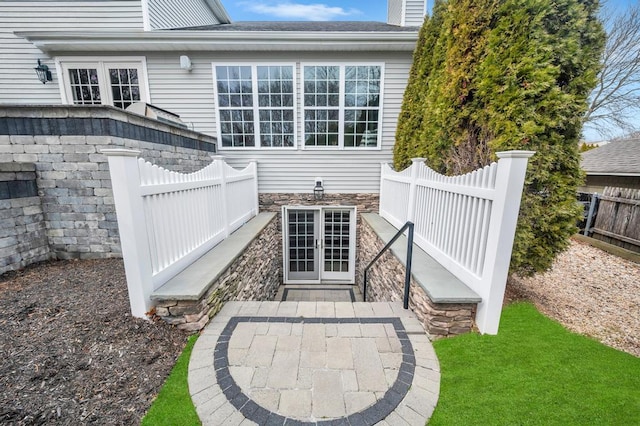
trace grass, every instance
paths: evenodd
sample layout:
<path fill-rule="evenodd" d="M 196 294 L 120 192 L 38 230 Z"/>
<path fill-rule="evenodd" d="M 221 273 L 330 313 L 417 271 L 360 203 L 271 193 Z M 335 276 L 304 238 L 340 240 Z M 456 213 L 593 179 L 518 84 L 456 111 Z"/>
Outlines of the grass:
<path fill-rule="evenodd" d="M 586 337 L 569 332 L 559 324 L 542 315 L 530 303 L 517 303 L 504 308 L 499 334 L 495 336 L 468 334 L 434 342 L 442 371 L 440 399 L 429 425 L 623 425 L 640 424 L 640 359 L 606 346 Z"/>
<path fill-rule="evenodd" d="M 157 397 L 154 401 L 148 412 L 141 422 L 142 426 L 189 426 L 201 424 L 190 397 L 187 380 L 189 359 L 194 345 L 197 339 L 197 335 L 192 335 L 188 340 L 184 350 L 178 359 L 169 376 Z"/>

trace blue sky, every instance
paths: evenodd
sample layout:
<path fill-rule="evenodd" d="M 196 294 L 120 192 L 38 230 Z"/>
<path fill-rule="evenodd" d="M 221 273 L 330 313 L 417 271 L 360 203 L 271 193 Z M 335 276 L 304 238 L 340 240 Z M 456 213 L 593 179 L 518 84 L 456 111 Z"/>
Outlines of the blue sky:
<path fill-rule="evenodd" d="M 223 4 L 234 21 L 241 21 L 304 20 L 343 20 L 366 21 L 386 21 L 387 9 L 387 0 L 222 0 Z M 601 0 L 601 4 L 607 2 L 607 7 L 617 12 L 624 11 L 629 4 L 635 3 L 639 0 Z M 435 0 L 428 0 L 428 10 Z"/>

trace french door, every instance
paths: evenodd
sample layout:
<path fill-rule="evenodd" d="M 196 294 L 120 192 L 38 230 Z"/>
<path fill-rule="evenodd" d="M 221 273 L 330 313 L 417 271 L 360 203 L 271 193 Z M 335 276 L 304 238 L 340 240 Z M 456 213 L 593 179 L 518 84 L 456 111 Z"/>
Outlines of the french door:
<path fill-rule="evenodd" d="M 355 276 L 355 207 L 326 207 L 284 206 L 283 211 L 284 283 L 318 283 L 322 282 L 341 283 L 353 283 Z"/>

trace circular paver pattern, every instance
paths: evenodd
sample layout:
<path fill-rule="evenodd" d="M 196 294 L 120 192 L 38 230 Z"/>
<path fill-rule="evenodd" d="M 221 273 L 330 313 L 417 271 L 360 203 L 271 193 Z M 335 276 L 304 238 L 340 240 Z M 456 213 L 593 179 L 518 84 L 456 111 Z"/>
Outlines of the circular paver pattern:
<path fill-rule="evenodd" d="M 403 310 L 398 303 L 296 302 L 229 302 L 206 328 L 194 347 L 189 367 L 189 388 L 196 409 L 204 425 L 231 424 L 326 425 L 425 424 L 436 405 L 439 389 L 439 366 L 431 344 L 420 324 L 411 312 Z"/>
<path fill-rule="evenodd" d="M 270 419 L 277 424 L 322 425 L 334 424 L 334 420 L 342 419 L 350 424 L 374 424 L 386 418 L 406 395 L 413 379 L 415 364 L 412 345 L 399 318 L 313 318 L 291 317 L 232 317 L 221 334 L 215 349 L 214 361 L 217 382 L 232 405 L 248 419 L 263 425 Z"/>

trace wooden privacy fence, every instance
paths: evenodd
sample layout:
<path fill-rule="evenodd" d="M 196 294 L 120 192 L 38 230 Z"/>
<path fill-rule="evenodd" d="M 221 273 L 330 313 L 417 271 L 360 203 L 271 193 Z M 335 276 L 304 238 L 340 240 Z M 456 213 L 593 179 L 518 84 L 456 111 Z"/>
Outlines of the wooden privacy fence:
<path fill-rule="evenodd" d="M 108 158 L 128 287 L 131 307 L 133 316 L 144 318 L 151 306 L 150 294 L 192 263 L 258 213 L 257 166 L 254 161 L 244 170 L 238 171 L 227 165 L 221 157 L 214 157 L 212 164 L 194 173 L 186 174 L 169 171 L 138 158 L 140 151 L 123 149 L 101 150 Z"/>
<path fill-rule="evenodd" d="M 595 225 L 588 230 L 593 233 L 593 237 L 622 247 L 636 252 L 640 252 L 640 190 L 627 188 L 606 187 L 602 195 L 596 195 L 599 200 Z"/>
<path fill-rule="evenodd" d="M 535 153 L 530 151 L 497 152 L 500 161 L 465 175 L 449 177 L 437 173 L 426 166 L 422 158 L 413 159 L 410 167 L 400 172 L 393 171 L 388 164 L 382 164 L 380 202 L 380 215 L 399 229 L 407 220 L 415 223 L 414 237 L 416 244 L 464 283 L 482 297 L 476 315 L 476 322 L 481 333 L 497 334 L 511 255 L 528 158 Z"/>

